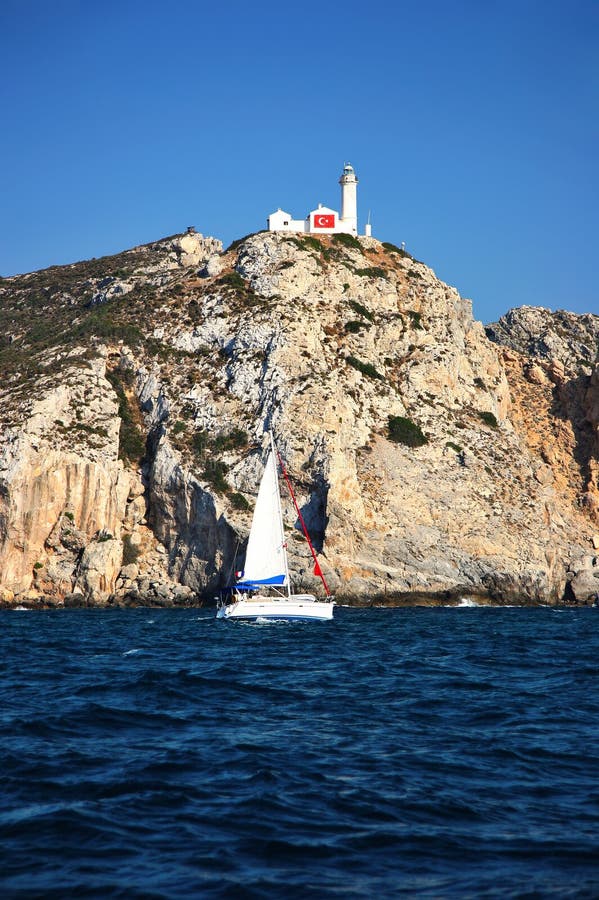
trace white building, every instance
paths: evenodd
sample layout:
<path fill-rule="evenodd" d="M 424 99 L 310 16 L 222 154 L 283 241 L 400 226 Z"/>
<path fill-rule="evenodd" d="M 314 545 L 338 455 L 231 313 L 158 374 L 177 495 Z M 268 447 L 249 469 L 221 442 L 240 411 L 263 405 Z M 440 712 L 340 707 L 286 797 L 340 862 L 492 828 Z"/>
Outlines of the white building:
<path fill-rule="evenodd" d="M 269 231 L 298 232 L 320 234 L 346 233 L 354 235 L 358 235 L 357 220 L 357 187 L 358 181 L 353 168 L 350 164 L 345 164 L 339 182 L 341 189 L 341 216 L 337 211 L 319 204 L 318 208 L 311 211 L 305 219 L 299 220 L 293 219 L 290 214 L 280 209 L 270 215 L 267 220 Z M 371 225 L 367 224 L 364 231 L 367 236 L 371 236 Z"/>

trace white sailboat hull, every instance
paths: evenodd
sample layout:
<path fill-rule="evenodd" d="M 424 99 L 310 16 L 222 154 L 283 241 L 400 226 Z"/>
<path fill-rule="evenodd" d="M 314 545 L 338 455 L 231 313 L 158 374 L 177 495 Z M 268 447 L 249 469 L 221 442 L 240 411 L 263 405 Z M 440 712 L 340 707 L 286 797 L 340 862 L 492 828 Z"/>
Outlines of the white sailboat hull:
<path fill-rule="evenodd" d="M 257 595 L 252 597 L 237 597 L 230 603 L 219 608 L 216 617 L 224 619 L 234 619 L 255 621 L 259 619 L 282 620 L 331 620 L 333 616 L 334 601 L 318 601 L 313 595 L 303 594 L 277 598 Z"/>

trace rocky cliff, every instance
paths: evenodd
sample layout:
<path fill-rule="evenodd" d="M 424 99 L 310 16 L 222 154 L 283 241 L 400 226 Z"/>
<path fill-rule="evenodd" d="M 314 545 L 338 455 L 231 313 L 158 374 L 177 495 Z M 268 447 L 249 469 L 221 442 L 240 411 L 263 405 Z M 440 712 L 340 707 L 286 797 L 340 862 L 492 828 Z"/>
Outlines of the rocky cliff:
<path fill-rule="evenodd" d="M 224 249 L 218 241 L 190 232 L 106 258 L 0 280 L 2 399 L 0 465 L 0 595 L 6 603 L 189 603 L 212 598 L 242 559 L 267 443 L 266 431 L 272 428 L 298 490 L 299 502 L 320 554 L 321 565 L 339 601 L 358 603 L 451 602 L 468 595 L 500 602 L 585 602 L 597 587 L 599 377 L 596 370 L 597 318 L 538 312 L 536 332 L 524 307 L 485 331 L 473 318 L 470 303 L 403 251 L 370 238 L 300 236 L 260 233 Z M 298 532 L 290 501 L 285 500 L 291 570 L 297 587 L 317 589 L 308 552 Z"/>

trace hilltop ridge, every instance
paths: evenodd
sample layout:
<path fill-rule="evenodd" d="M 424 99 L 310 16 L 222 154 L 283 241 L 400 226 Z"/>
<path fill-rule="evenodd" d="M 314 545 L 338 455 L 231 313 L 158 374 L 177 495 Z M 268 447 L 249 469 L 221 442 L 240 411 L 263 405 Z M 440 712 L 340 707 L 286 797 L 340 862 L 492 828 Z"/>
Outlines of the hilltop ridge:
<path fill-rule="evenodd" d="M 354 603 L 454 602 L 464 595 L 497 602 L 585 602 L 596 587 L 599 509 L 597 483 L 598 375 L 587 345 L 596 333 L 578 317 L 559 323 L 563 341 L 580 344 L 580 352 L 532 357 L 535 348 L 513 316 L 487 331 L 473 319 L 470 302 L 395 245 L 341 234 L 323 237 L 258 232 L 223 249 L 221 242 L 192 231 L 108 257 L 0 280 L 1 339 L 0 562 L 2 596 L 7 603 L 184 603 L 211 598 L 241 559 L 266 447 L 265 432 L 271 427 L 298 487 L 300 505 L 319 550 L 322 567 L 339 600 Z M 316 588 L 306 549 L 290 527 L 289 553 L 292 572 L 301 587 Z M 293 510 L 285 502 L 285 519 L 293 524 Z"/>

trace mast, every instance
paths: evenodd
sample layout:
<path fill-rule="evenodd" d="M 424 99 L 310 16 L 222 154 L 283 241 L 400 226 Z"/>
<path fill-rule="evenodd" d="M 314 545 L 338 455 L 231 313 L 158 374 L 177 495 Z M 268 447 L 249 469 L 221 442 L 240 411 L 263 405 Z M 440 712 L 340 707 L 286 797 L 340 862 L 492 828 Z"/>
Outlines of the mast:
<path fill-rule="evenodd" d="M 297 502 L 288 473 L 278 450 L 272 441 L 273 451 L 276 451 L 276 456 L 278 459 L 281 470 L 286 482 L 297 514 L 302 527 L 303 532 L 309 546 L 314 563 L 314 574 L 320 577 L 324 587 L 327 600 L 331 597 L 329 589 L 323 573 L 319 564 L 316 553 L 311 540 L 303 517 Z M 287 565 L 287 556 L 285 552 L 285 561 Z M 271 442 L 272 440 L 272 432 L 271 434 Z"/>
<path fill-rule="evenodd" d="M 284 568 L 286 580 L 288 597 L 291 597 L 291 588 L 288 565 L 287 551 L 287 547 L 284 530 L 280 493 L 277 484 L 276 494 L 277 502 L 277 506 L 282 544 L 284 564 Z M 269 433 L 271 448 L 272 457 L 275 462 L 278 456 L 280 461 L 280 456 L 274 442 L 274 438 L 271 430 Z"/>

